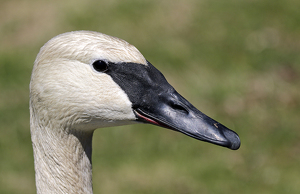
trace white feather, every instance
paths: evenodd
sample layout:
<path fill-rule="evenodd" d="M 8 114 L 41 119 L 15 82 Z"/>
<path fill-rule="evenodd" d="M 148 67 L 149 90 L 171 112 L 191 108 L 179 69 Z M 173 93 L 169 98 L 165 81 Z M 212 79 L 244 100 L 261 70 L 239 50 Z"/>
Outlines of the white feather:
<path fill-rule="evenodd" d="M 134 123 L 135 117 L 131 107 L 131 103 L 126 94 L 112 79 L 109 75 L 94 71 L 91 66 L 92 62 L 96 60 L 101 59 L 117 63 L 120 62 L 132 62 L 147 65 L 146 60 L 136 48 L 123 40 L 96 32 L 84 31 L 64 33 L 55 37 L 46 43 L 41 49 L 35 61 L 30 84 L 30 121 L 35 163 L 37 193 L 92 193 L 91 147 L 92 137 L 93 132 L 96 128 Z"/>

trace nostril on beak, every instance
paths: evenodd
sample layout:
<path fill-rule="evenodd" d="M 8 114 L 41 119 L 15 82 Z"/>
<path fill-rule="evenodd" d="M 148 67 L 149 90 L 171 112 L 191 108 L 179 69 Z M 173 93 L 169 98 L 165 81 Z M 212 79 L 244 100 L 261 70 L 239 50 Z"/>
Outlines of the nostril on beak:
<path fill-rule="evenodd" d="M 179 102 L 172 101 L 170 104 L 171 107 L 175 110 L 181 112 L 185 114 L 189 114 L 189 112 L 187 108 L 182 104 Z"/>

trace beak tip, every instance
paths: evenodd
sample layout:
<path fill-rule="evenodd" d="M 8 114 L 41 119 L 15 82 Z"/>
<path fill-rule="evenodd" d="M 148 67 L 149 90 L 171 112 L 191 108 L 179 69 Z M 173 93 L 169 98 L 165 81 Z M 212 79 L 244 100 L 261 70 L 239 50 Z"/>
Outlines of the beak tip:
<path fill-rule="evenodd" d="M 229 148 L 233 150 L 235 150 L 239 149 L 241 143 L 240 140 L 239 136 L 233 131 L 230 130 L 230 131 L 225 132 L 224 134 L 230 143 L 230 144 Z"/>
<path fill-rule="evenodd" d="M 235 150 L 239 149 L 240 147 L 240 141 L 235 141 L 237 142 L 232 142 L 230 149 Z"/>

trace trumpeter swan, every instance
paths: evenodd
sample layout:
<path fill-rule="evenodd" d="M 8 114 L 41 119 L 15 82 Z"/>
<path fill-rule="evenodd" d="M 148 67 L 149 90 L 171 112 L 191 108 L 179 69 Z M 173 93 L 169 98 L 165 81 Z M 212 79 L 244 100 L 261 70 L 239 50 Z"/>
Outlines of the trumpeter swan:
<path fill-rule="evenodd" d="M 241 144 L 237 134 L 199 111 L 180 95 L 175 90 L 166 80 L 162 74 L 149 62 L 142 55 L 136 48 L 123 40 L 100 33 L 87 31 L 76 31 L 62 34 L 55 37 L 46 43 L 41 49 L 35 61 L 30 82 L 30 124 L 35 166 L 37 193 L 92 193 L 92 167 L 91 163 L 92 147 L 92 138 L 94 130 L 98 128 L 136 123 L 138 122 L 149 123 L 177 131 L 197 139 L 237 150 Z"/>

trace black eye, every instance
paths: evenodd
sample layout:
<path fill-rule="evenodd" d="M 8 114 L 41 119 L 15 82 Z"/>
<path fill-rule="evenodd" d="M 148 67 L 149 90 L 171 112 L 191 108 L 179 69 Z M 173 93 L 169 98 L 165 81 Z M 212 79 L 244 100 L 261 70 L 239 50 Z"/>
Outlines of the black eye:
<path fill-rule="evenodd" d="M 108 67 L 108 63 L 104 61 L 100 60 L 95 61 L 93 64 L 92 63 L 94 69 L 99 72 L 103 72 L 107 71 Z"/>

